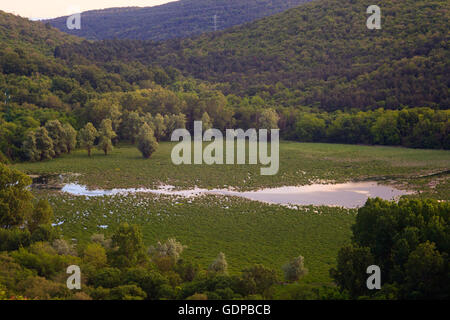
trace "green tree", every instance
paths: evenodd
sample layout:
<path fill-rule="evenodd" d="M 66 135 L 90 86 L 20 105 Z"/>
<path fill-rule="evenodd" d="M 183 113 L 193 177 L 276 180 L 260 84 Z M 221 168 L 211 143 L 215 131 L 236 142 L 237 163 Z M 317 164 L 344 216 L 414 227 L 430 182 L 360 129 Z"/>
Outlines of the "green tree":
<path fill-rule="evenodd" d="M 164 119 L 164 117 L 160 114 L 158 113 L 153 119 L 154 134 L 157 140 L 158 141 L 159 141 L 165 136 L 166 132 L 166 125 Z"/>
<path fill-rule="evenodd" d="M 124 118 L 121 125 L 121 130 L 123 138 L 130 141 L 133 145 L 134 144 L 140 132 L 140 130 L 143 124 L 144 124 L 144 120 L 140 117 L 139 113 L 135 111 L 131 111 L 133 112 L 128 113 Z"/>
<path fill-rule="evenodd" d="M 141 230 L 135 225 L 130 225 L 127 223 L 122 223 L 112 237 L 112 246 L 114 251 L 113 254 L 115 265 L 122 267 L 125 266 L 132 266 L 145 259 L 145 253 L 142 235 Z"/>
<path fill-rule="evenodd" d="M 64 135 L 65 137 L 65 131 L 62 125 L 59 120 L 50 120 L 46 122 L 45 127 L 49 135 L 53 142 L 53 146 L 56 157 L 57 156 L 67 152 L 67 146 L 65 142 Z"/>
<path fill-rule="evenodd" d="M 34 207 L 33 211 L 29 220 L 28 221 L 28 228 L 32 234 L 35 230 L 36 230 L 39 225 L 50 225 L 52 221 L 53 217 L 53 210 L 47 200 L 42 199 L 38 201 Z"/>
<path fill-rule="evenodd" d="M 39 161 L 40 159 L 40 154 L 37 148 L 36 139 L 36 135 L 34 131 L 29 131 L 27 134 L 22 146 L 22 151 L 24 155 L 25 160 L 32 161 Z"/>
<path fill-rule="evenodd" d="M 8 229 L 14 227 L 22 226 L 33 210 L 32 201 L 33 196 L 27 188 L 31 183 L 31 179 L 26 175 L 3 164 L 0 164 L 0 227 Z"/>
<path fill-rule="evenodd" d="M 112 125 L 112 121 L 109 119 L 105 119 L 101 122 L 99 130 L 99 138 L 98 149 L 103 151 L 105 155 L 106 155 L 113 150 L 113 148 L 112 139 L 116 137 L 116 133 L 113 130 Z"/>
<path fill-rule="evenodd" d="M 83 252 L 82 259 L 83 263 L 86 265 L 85 267 L 88 274 L 93 274 L 97 270 L 101 268 L 106 267 L 107 263 L 107 258 L 106 251 L 104 247 L 97 243 L 91 243 L 86 246 Z"/>
<path fill-rule="evenodd" d="M 307 113 L 303 113 L 298 119 L 296 123 L 296 129 L 295 133 L 298 140 L 304 142 L 316 142 L 321 140 L 325 137 L 326 133 L 326 125 L 324 120 L 312 114 Z"/>
<path fill-rule="evenodd" d="M 68 153 L 70 154 L 72 150 L 74 150 L 76 146 L 77 140 L 77 132 L 70 124 L 66 123 L 63 126 L 63 130 L 64 130 L 62 138 L 64 144 Z"/>
<path fill-rule="evenodd" d="M 36 143 L 36 147 L 38 151 L 38 159 L 41 160 L 45 160 L 52 159 L 55 155 L 53 141 L 44 127 L 39 127 L 35 132 Z"/>
<path fill-rule="evenodd" d="M 433 243 L 428 241 L 421 244 L 411 253 L 405 266 L 406 283 L 404 289 L 407 297 L 415 299 L 447 299 L 450 289 L 449 258 L 447 254 L 442 254 L 436 249 L 436 245 Z"/>
<path fill-rule="evenodd" d="M 367 267 L 374 264 L 374 259 L 368 247 L 347 246 L 343 248 L 338 252 L 337 267 L 330 270 L 330 274 L 340 288 L 349 292 L 350 295 L 354 298 L 364 295 L 369 294 L 366 284 L 367 278 Z"/>
<path fill-rule="evenodd" d="M 138 137 L 138 148 L 139 150 L 142 154 L 145 159 L 148 159 L 156 150 L 158 146 L 158 143 L 155 137 L 151 128 L 145 123 L 144 123 L 140 129 Z"/>
<path fill-rule="evenodd" d="M 91 151 L 94 145 L 95 141 L 95 140 L 98 136 L 98 133 L 96 129 L 93 124 L 89 122 L 85 126 L 85 127 L 80 130 L 78 134 L 79 140 L 82 147 L 86 148 L 88 152 L 88 156 L 91 156 Z"/>
<path fill-rule="evenodd" d="M 298 256 L 283 266 L 283 269 L 286 281 L 290 282 L 294 282 L 299 280 L 301 278 L 307 274 L 308 270 L 305 268 L 304 263 L 304 257 L 302 256 Z"/>
<path fill-rule="evenodd" d="M 249 285 L 248 289 L 250 289 L 249 294 L 263 294 L 271 287 L 278 282 L 278 278 L 275 270 L 267 268 L 260 264 L 257 264 L 250 268 L 243 270 L 242 279 Z"/>
<path fill-rule="evenodd" d="M 228 264 L 224 253 L 220 252 L 218 256 L 209 267 L 208 271 L 214 274 L 228 274 Z"/>
<path fill-rule="evenodd" d="M 278 127 L 279 116 L 276 111 L 270 108 L 269 109 L 265 109 L 262 111 L 260 116 L 258 120 L 258 128 L 261 129 L 265 129 L 269 130 L 273 129 L 277 129 Z"/>
<path fill-rule="evenodd" d="M 207 130 L 212 128 L 213 124 L 212 125 L 212 121 L 208 113 L 205 111 L 202 116 L 201 119 L 202 123 L 202 127 L 203 131 Z"/>

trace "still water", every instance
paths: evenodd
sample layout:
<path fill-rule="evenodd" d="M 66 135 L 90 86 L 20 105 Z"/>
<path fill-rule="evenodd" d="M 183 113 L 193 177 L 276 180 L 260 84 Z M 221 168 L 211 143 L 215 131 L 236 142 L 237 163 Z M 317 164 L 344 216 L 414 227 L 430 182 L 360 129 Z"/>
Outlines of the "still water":
<path fill-rule="evenodd" d="M 187 197 L 194 197 L 208 194 L 240 197 L 248 199 L 272 204 L 289 205 L 311 205 L 338 206 L 348 208 L 357 208 L 363 206 L 367 199 L 377 197 L 387 200 L 396 200 L 403 195 L 411 194 L 412 192 L 397 189 L 390 186 L 382 185 L 375 182 L 351 182 L 340 184 L 315 184 L 303 186 L 289 186 L 274 188 L 269 188 L 252 191 L 238 191 L 231 189 L 205 189 L 197 188 L 185 190 L 178 190 L 171 186 L 165 185 L 156 189 L 136 188 L 103 190 L 99 189 L 95 190 L 90 190 L 85 186 L 78 184 L 65 184 L 61 191 L 73 195 L 92 197 L 103 196 L 112 196 L 122 194 L 146 193 Z"/>

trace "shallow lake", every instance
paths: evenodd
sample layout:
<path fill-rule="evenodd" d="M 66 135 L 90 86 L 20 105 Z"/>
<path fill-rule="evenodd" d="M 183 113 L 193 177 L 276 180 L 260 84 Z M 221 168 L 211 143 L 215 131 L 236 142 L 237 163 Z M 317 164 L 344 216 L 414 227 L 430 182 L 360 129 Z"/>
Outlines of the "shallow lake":
<path fill-rule="evenodd" d="M 403 195 L 411 194 L 412 192 L 397 189 L 390 186 L 382 185 L 375 182 L 352 182 L 340 184 L 315 184 L 303 186 L 288 186 L 284 187 L 260 189 L 261 190 L 243 192 L 230 189 L 203 189 L 197 188 L 186 190 L 177 190 L 172 186 L 162 186 L 157 189 L 136 188 L 103 190 L 99 189 L 95 190 L 90 190 L 85 186 L 78 184 L 65 184 L 61 191 L 67 193 L 74 195 L 91 197 L 102 196 L 111 196 L 121 194 L 146 193 L 187 197 L 193 197 L 208 194 L 230 196 L 235 196 L 257 201 L 274 204 L 287 205 L 311 205 L 338 206 L 348 208 L 357 208 L 363 206 L 368 198 L 378 197 L 387 200 L 396 200 Z"/>

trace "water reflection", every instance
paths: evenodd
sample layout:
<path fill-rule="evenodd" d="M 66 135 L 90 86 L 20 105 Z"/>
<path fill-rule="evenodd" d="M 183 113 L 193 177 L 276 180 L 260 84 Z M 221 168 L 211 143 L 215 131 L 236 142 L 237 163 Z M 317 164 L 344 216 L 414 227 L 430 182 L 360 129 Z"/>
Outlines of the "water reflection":
<path fill-rule="evenodd" d="M 90 190 L 85 186 L 77 184 L 66 184 L 62 189 L 63 192 L 74 195 L 91 197 L 102 196 L 112 196 L 121 194 L 147 193 L 187 197 L 193 197 L 208 194 L 243 197 L 251 200 L 274 204 L 287 205 L 313 205 L 338 206 L 348 208 L 355 208 L 363 206 L 367 199 L 377 197 L 387 200 L 396 200 L 403 195 L 411 194 L 412 192 L 401 190 L 374 182 L 350 182 L 352 183 L 334 184 L 316 184 L 304 186 L 288 186 L 284 187 L 260 189 L 261 190 L 243 192 L 230 189 L 205 189 L 197 188 L 186 190 L 177 190 L 172 186 L 162 186 L 157 189 L 136 188 L 104 190 L 99 189 L 95 190 Z"/>

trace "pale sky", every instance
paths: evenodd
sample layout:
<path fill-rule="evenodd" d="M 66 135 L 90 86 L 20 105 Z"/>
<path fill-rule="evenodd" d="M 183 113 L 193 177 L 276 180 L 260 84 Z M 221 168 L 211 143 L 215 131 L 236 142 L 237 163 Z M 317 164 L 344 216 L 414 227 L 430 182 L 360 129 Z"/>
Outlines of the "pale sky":
<path fill-rule="evenodd" d="M 89 10 L 100 9 L 115 7 L 123 7 L 138 6 L 142 7 L 159 5 L 175 0 L 1 0 L 0 6 L 0 10 L 33 19 L 42 18 L 51 18 L 68 15 L 75 13 Z"/>

